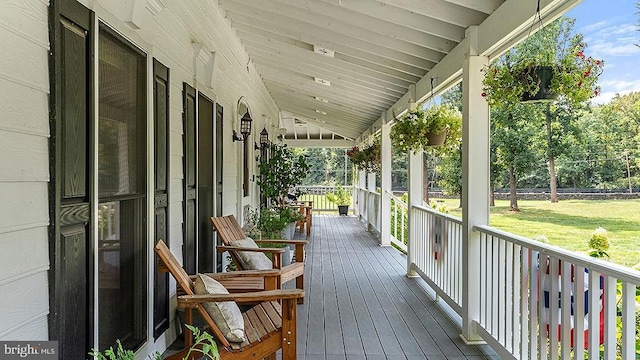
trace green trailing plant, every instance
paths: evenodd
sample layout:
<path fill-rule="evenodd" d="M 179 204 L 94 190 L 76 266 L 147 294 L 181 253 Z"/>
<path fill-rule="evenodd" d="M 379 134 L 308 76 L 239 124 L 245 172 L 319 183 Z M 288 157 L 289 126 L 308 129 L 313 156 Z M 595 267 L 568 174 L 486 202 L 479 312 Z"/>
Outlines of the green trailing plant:
<path fill-rule="evenodd" d="M 185 359 L 190 359 L 192 353 L 199 353 L 203 355 L 206 359 L 216 360 L 220 360 L 220 357 L 216 342 L 210 334 L 205 331 L 202 331 L 196 327 L 189 325 L 185 325 L 193 332 L 194 338 L 194 342 L 186 356 Z"/>
<path fill-rule="evenodd" d="M 264 196 L 272 201 L 276 206 L 285 207 L 287 196 L 290 191 L 296 191 L 296 186 L 301 185 L 308 172 L 309 166 L 304 155 L 296 156 L 292 150 L 285 145 L 273 144 L 267 144 L 268 159 L 263 159 L 259 165 L 260 175 L 258 178 L 258 183 Z"/>
<path fill-rule="evenodd" d="M 441 134 L 448 131 L 452 128 L 461 126 L 462 117 L 459 111 L 448 104 L 441 104 L 439 105 L 433 105 L 426 109 L 417 108 L 409 111 L 397 119 L 391 130 L 390 136 L 394 146 L 403 151 L 413 151 L 426 150 L 428 146 L 434 145 L 429 143 L 430 134 Z"/>
<path fill-rule="evenodd" d="M 511 108 L 522 101 L 523 97 L 534 96 L 540 89 L 542 81 L 537 69 L 543 67 L 549 68 L 553 73 L 548 89 L 550 93 L 557 94 L 558 98 L 571 103 L 582 103 L 600 93 L 600 87 L 596 84 L 603 69 L 604 61 L 585 55 L 586 45 L 581 34 L 571 35 L 570 29 L 573 25 L 573 20 L 564 18 L 556 21 L 539 31 L 483 69 L 484 76 L 482 96 L 486 99 L 491 107 L 500 107 Z"/>
<path fill-rule="evenodd" d="M 589 255 L 596 258 L 609 258 L 607 251 L 610 245 L 609 243 L 609 239 L 607 230 L 599 226 L 592 234 L 589 242 L 589 246 L 590 250 Z"/>
<path fill-rule="evenodd" d="M 339 184 L 334 191 L 327 193 L 326 197 L 328 201 L 332 202 L 339 206 L 347 206 L 351 204 L 352 200 L 351 190 L 344 188 Z"/>
<path fill-rule="evenodd" d="M 103 352 L 98 351 L 93 348 L 89 355 L 99 360 L 135 360 L 136 358 L 135 354 L 132 350 L 124 349 L 120 340 L 117 340 L 117 345 L 115 350 L 111 347 Z M 162 360 L 161 354 L 157 352 L 149 355 L 146 359 L 155 360 Z"/>

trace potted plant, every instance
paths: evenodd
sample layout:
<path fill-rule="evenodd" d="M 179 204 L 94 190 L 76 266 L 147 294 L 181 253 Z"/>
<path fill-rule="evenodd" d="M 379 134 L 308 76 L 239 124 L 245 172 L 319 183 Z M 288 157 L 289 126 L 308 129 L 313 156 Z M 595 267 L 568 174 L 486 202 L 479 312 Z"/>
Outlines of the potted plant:
<path fill-rule="evenodd" d="M 506 53 L 483 70 L 484 75 L 482 96 L 486 98 L 490 106 L 510 108 L 523 101 L 552 101 L 560 97 L 572 103 L 581 103 L 601 93 L 597 81 L 603 69 L 604 61 L 584 55 L 586 46 L 581 35 L 570 36 L 571 21 L 564 19 L 553 23 Z"/>
<path fill-rule="evenodd" d="M 285 207 L 288 193 L 301 183 L 306 176 L 309 168 L 304 155 L 296 156 L 292 150 L 285 145 L 273 144 L 267 144 L 268 150 L 269 158 L 262 161 L 259 166 L 260 175 L 258 178 L 258 183 L 264 196 L 279 207 Z"/>
<path fill-rule="evenodd" d="M 326 194 L 326 196 L 328 201 L 335 203 L 338 207 L 339 215 L 347 215 L 349 206 L 352 202 L 352 198 L 351 191 L 348 189 L 344 188 L 339 184 L 334 191 Z"/>
<path fill-rule="evenodd" d="M 390 136 L 394 146 L 404 151 L 411 151 L 425 150 L 430 146 L 439 146 L 443 144 L 450 129 L 461 126 L 462 118 L 458 110 L 447 104 L 434 105 L 426 109 L 417 108 L 409 111 L 398 119 L 392 128 Z"/>

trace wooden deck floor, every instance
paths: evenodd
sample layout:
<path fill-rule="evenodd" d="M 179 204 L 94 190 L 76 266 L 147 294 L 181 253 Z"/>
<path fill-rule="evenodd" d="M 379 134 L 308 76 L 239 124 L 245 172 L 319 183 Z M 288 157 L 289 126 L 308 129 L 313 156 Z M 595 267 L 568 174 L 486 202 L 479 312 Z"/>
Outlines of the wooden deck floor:
<path fill-rule="evenodd" d="M 375 238 L 356 217 L 320 216 L 315 215 L 307 255 L 305 304 L 298 307 L 298 360 L 335 359 L 387 359 L 391 360 L 438 359 L 499 359 L 488 346 L 466 346 L 459 337 L 460 329 L 425 290 L 424 282 L 420 279 L 406 278 L 406 257 L 393 248 L 378 246 Z"/>

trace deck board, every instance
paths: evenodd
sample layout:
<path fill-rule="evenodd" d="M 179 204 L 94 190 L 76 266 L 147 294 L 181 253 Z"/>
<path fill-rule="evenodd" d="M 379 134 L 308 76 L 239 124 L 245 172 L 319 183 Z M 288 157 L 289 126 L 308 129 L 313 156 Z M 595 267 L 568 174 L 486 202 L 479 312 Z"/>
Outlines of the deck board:
<path fill-rule="evenodd" d="M 357 217 L 345 217 L 314 215 L 314 221 L 307 249 L 307 264 L 305 270 L 305 303 L 298 306 L 298 360 L 398 360 L 439 359 L 443 360 L 466 359 L 499 359 L 487 346 L 466 346 L 459 337 L 460 329 L 425 290 L 425 283 L 420 279 L 406 278 L 406 257 L 391 247 L 379 247 L 374 234 L 365 231 L 365 225 L 359 222 Z"/>

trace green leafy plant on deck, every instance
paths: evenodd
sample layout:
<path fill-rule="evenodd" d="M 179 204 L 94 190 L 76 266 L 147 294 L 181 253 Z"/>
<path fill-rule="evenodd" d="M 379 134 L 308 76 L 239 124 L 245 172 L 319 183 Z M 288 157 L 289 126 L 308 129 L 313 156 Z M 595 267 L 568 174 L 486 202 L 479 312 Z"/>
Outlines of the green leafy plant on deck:
<path fill-rule="evenodd" d="M 326 196 L 327 200 L 339 206 L 346 206 L 351 205 L 352 201 L 352 196 L 350 190 L 342 187 L 341 185 L 337 185 L 334 191 L 327 193 Z"/>
<path fill-rule="evenodd" d="M 309 166 L 304 155 L 296 156 L 293 151 L 285 145 L 273 144 L 269 144 L 267 147 L 268 158 L 260 162 L 259 166 L 260 174 L 258 178 L 258 183 L 264 196 L 277 206 L 281 207 L 285 206 L 288 193 L 293 190 L 302 183 L 308 172 Z"/>
<path fill-rule="evenodd" d="M 112 346 L 103 353 L 94 349 L 88 354 L 94 357 L 99 360 L 135 360 L 136 358 L 135 353 L 131 350 L 124 349 L 120 340 L 117 340 L 117 346 L 115 351 Z M 157 352 L 149 355 L 146 359 L 158 360 L 162 360 L 162 356 Z"/>
<path fill-rule="evenodd" d="M 185 325 L 193 332 L 195 340 L 189 351 L 184 359 L 190 359 L 191 353 L 200 353 L 208 359 L 215 360 L 219 360 L 220 358 L 219 352 L 215 341 L 211 335 L 205 331 L 201 331 L 196 327 L 189 325 Z"/>

